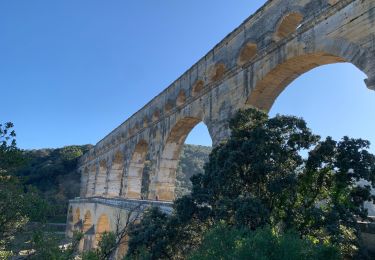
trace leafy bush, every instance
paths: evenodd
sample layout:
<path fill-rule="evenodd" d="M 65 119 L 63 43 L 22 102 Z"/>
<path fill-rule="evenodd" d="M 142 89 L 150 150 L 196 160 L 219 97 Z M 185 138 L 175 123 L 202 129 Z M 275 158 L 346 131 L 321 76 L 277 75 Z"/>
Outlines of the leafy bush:
<path fill-rule="evenodd" d="M 338 250 L 332 247 L 324 245 L 314 245 L 311 241 L 301 239 L 297 233 L 293 232 L 289 232 L 284 234 L 273 231 L 267 227 L 254 231 L 247 229 L 238 229 L 225 226 L 221 224 L 211 229 L 204 237 L 201 247 L 188 258 L 192 260 L 217 259 L 229 259 L 284 260 L 296 260 L 305 259 L 318 260 L 341 259 Z"/>
<path fill-rule="evenodd" d="M 174 202 L 175 213 L 171 216 L 166 216 L 158 226 L 153 224 L 160 220 L 160 214 L 147 215 L 136 228 L 129 244 L 129 256 L 135 256 L 142 250 L 147 250 L 154 259 L 174 258 L 179 259 L 200 247 L 204 231 L 218 223 L 224 223 L 228 226 L 244 229 L 256 230 L 269 226 L 274 230 L 279 230 L 280 234 L 288 234 L 289 230 L 295 230 L 304 241 L 310 241 L 318 245 L 327 245 L 338 248 L 343 257 L 360 257 L 362 248 L 358 219 L 368 220 L 367 211 L 363 205 L 365 201 L 374 203 L 375 197 L 370 194 L 371 186 L 360 186 L 356 183 L 363 179 L 375 187 L 375 156 L 369 152 L 369 141 L 345 137 L 338 142 L 329 137 L 324 140 L 312 133 L 303 119 L 290 116 L 277 116 L 271 119 L 263 112 L 253 109 L 248 109 L 237 113 L 230 122 L 231 136 L 228 141 L 214 148 L 205 167 L 204 173 L 192 176 L 192 193 Z M 307 159 L 301 155 L 308 153 Z"/>
<path fill-rule="evenodd" d="M 32 237 L 31 242 L 32 253 L 28 257 L 28 259 L 33 259 L 37 260 L 41 259 L 60 260 L 71 260 L 76 259 L 76 250 L 77 252 L 79 242 L 82 238 L 82 233 L 76 232 L 74 233 L 73 238 L 71 244 L 66 247 L 60 246 L 60 241 L 61 239 L 57 237 L 54 233 L 46 232 L 42 230 L 39 230 L 34 233 Z"/>
<path fill-rule="evenodd" d="M 19 168 L 24 161 L 22 151 L 16 147 L 15 134 L 12 123 L 7 123 L 5 124 L 0 124 L 0 255 L 5 258 L 6 255 L 12 255 L 10 246 L 16 234 L 25 227 L 29 220 L 42 219 L 45 217 L 44 213 L 47 209 L 47 203 L 39 197 L 39 195 L 37 191 L 31 187 L 24 185 L 17 177 L 13 176 L 15 170 Z"/>

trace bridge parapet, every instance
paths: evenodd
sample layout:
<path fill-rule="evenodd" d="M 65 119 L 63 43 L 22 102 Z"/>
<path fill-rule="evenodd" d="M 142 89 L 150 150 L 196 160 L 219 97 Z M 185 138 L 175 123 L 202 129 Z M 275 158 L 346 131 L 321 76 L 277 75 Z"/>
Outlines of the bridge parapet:
<path fill-rule="evenodd" d="M 137 211 L 144 212 L 145 209 L 152 207 L 157 207 L 163 212 L 170 215 L 173 211 L 173 203 L 171 202 L 163 201 L 141 200 L 122 199 L 118 198 L 110 198 L 92 197 L 90 198 L 76 198 L 68 201 L 70 205 L 75 205 L 87 203 L 99 204 L 113 207 L 126 210 L 130 210 L 137 209 Z"/>
<path fill-rule="evenodd" d="M 171 202 L 157 201 L 135 200 L 116 199 L 114 198 L 90 197 L 92 198 L 77 198 L 69 201 L 69 210 L 67 218 L 66 234 L 69 238 L 73 236 L 74 231 L 79 231 L 83 233 L 83 237 L 79 245 L 79 251 L 85 251 L 96 247 L 100 241 L 104 232 L 124 232 L 125 236 L 121 239 L 125 240 L 120 245 L 115 255 L 118 259 L 122 259 L 127 249 L 127 234 L 129 226 L 129 223 L 136 223 L 140 221 L 140 219 L 146 210 L 152 207 L 156 207 L 166 214 L 172 214 L 173 209 Z"/>

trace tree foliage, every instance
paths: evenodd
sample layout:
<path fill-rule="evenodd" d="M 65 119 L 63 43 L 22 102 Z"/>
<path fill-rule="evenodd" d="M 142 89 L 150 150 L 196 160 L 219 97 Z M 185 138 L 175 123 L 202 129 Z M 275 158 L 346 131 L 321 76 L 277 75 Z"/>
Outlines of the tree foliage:
<path fill-rule="evenodd" d="M 16 135 L 12 123 L 7 123 L 4 125 L 0 125 L 0 251 L 4 254 L 9 251 L 10 242 L 14 239 L 14 237 L 26 224 L 30 220 L 42 219 L 47 209 L 47 203 L 40 198 L 37 191 L 31 187 L 23 185 L 18 178 L 13 175 L 15 170 L 24 162 L 22 151 L 17 148 L 15 139 Z"/>
<path fill-rule="evenodd" d="M 277 116 L 271 119 L 263 112 L 253 109 L 247 109 L 237 113 L 230 122 L 231 136 L 228 141 L 214 148 L 205 167 L 205 172 L 192 177 L 192 193 L 176 201 L 174 205 L 176 211 L 171 217 L 162 217 L 156 214 L 147 215 L 137 228 L 131 239 L 129 257 L 145 249 L 153 257 L 156 251 L 167 251 L 164 255 L 155 255 L 155 258 L 171 258 L 169 252 L 173 252 L 175 259 L 186 257 L 186 252 L 199 248 L 204 231 L 203 227 L 209 227 L 222 222 L 229 226 L 257 230 L 268 226 L 281 233 L 286 233 L 293 229 L 303 239 L 319 245 L 330 245 L 338 248 L 343 256 L 360 256 L 362 247 L 359 228 L 357 224 L 358 219 L 367 220 L 367 211 L 362 204 L 366 201 L 375 202 L 370 190 L 375 184 L 375 156 L 368 151 L 369 145 L 368 141 L 346 137 L 339 141 L 334 141 L 330 136 L 323 140 L 317 135 L 313 134 L 303 119 L 291 116 Z M 370 185 L 358 185 L 358 181 L 367 181 Z M 157 221 L 160 228 L 152 224 Z M 155 242 L 158 246 L 152 247 Z"/>
<path fill-rule="evenodd" d="M 44 222 L 60 214 L 65 222 L 65 215 L 67 211 L 67 200 L 77 195 L 79 188 L 75 188 L 79 183 L 79 175 L 76 171 L 77 159 L 91 146 L 70 146 L 59 149 L 52 149 L 28 151 L 23 151 L 17 148 L 16 143 L 16 134 L 13 128 L 13 124 L 9 122 L 5 124 L 0 124 L 0 258 L 9 257 L 17 252 L 11 252 L 15 249 L 13 242 L 21 233 L 25 233 L 24 236 L 28 236 L 25 231 L 26 225 L 29 221 Z M 61 249 L 57 243 L 62 241 L 57 239 L 52 233 L 45 233 L 44 230 L 37 230 L 31 239 L 31 244 L 25 244 L 24 247 L 27 248 L 31 245 L 34 253 L 30 257 L 34 259 L 66 259 L 68 253 L 74 252 L 69 249 Z M 43 197 L 41 196 L 41 192 L 44 192 Z"/>
<path fill-rule="evenodd" d="M 60 245 L 60 240 L 54 233 L 41 230 L 38 230 L 33 233 L 30 243 L 31 251 L 27 258 L 33 260 L 47 259 L 54 260 L 71 260 L 76 259 L 79 243 L 83 236 L 83 234 L 78 232 L 74 232 L 73 237 L 71 243 L 64 247 Z"/>
<path fill-rule="evenodd" d="M 152 208 L 150 211 L 146 212 L 142 220 L 140 225 L 134 225 L 133 229 L 130 234 L 132 239 L 129 242 L 129 246 L 128 255 L 132 255 L 136 258 L 140 257 L 146 250 L 150 252 L 151 259 L 169 259 L 172 257 L 170 248 L 167 246 L 173 242 L 170 238 L 171 234 L 168 236 L 164 236 L 165 233 L 168 232 L 168 234 L 173 232 L 173 230 L 169 229 L 168 220 L 168 216 L 157 208 Z"/>
<path fill-rule="evenodd" d="M 24 152 L 27 161 L 23 167 L 17 171 L 17 175 L 23 178 L 27 184 L 33 185 L 43 192 L 47 192 L 52 189 L 58 189 L 62 179 L 66 178 L 68 176 L 74 178 L 75 181 L 79 180 L 79 175 L 76 171 L 78 160 L 80 156 L 91 148 L 91 145 L 85 145 L 83 146 L 67 146 L 62 148 L 52 149 L 29 150 Z M 77 195 L 77 191 L 72 189 L 72 191 Z M 74 174 L 76 176 L 69 176 Z"/>
<path fill-rule="evenodd" d="M 21 152 L 16 145 L 16 135 L 13 123 L 9 122 L 4 124 L 0 124 L 0 171 L 3 175 L 8 174 L 18 167 L 22 163 L 23 159 Z"/>
<path fill-rule="evenodd" d="M 82 253 L 82 259 L 85 260 L 102 260 L 113 259 L 113 254 L 115 253 L 116 247 L 116 234 L 113 232 L 103 232 L 105 233 L 101 234 L 101 238 L 98 244 L 97 248 Z"/>
<path fill-rule="evenodd" d="M 297 233 L 293 232 L 289 232 L 279 234 L 268 227 L 260 228 L 254 231 L 244 228 L 239 229 L 219 224 L 205 234 L 200 248 L 187 258 L 193 260 L 226 259 L 254 259 L 259 260 L 263 259 L 286 260 L 302 260 L 300 259 L 323 260 L 340 259 L 340 255 L 336 248 L 325 245 L 317 245 L 308 240 L 301 239 Z"/>
<path fill-rule="evenodd" d="M 77 165 L 79 157 L 91 147 L 90 145 L 85 145 L 83 146 L 68 146 L 56 149 L 44 149 L 24 151 L 25 163 L 15 171 L 15 175 L 21 179 L 24 184 L 31 185 L 39 190 L 42 195 L 52 206 L 49 213 L 49 219 L 56 221 L 65 221 L 68 208 L 68 200 L 73 198 L 79 196 L 80 182 L 80 175 L 77 171 Z"/>

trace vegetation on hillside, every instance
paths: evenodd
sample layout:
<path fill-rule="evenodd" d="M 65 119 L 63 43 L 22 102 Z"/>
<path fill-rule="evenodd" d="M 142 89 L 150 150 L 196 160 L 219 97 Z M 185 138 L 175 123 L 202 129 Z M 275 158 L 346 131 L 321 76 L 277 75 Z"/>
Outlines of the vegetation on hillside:
<path fill-rule="evenodd" d="M 190 260 L 232 259 L 252 259 L 256 260 L 260 259 L 275 260 L 308 259 L 339 259 L 339 254 L 336 248 L 322 244 L 316 244 L 309 240 L 305 239 L 301 239 L 297 232 L 276 233 L 268 227 L 253 230 L 246 228 L 230 227 L 220 224 L 207 232 L 204 236 L 201 245 L 198 250 L 189 256 Z"/>
<path fill-rule="evenodd" d="M 23 152 L 24 164 L 15 171 L 15 175 L 22 179 L 23 183 L 26 185 L 31 185 L 36 188 L 49 203 L 51 206 L 49 217 L 51 221 L 56 221 L 65 222 L 66 218 L 68 204 L 68 200 L 73 198 L 79 196 L 80 182 L 80 175 L 77 171 L 77 166 L 78 158 L 91 148 L 93 145 L 85 145 L 81 146 L 68 146 L 61 148 L 51 149 L 28 150 Z"/>
<path fill-rule="evenodd" d="M 192 176 L 204 172 L 204 164 L 208 161 L 210 152 L 213 148 L 199 145 L 193 145 L 185 144 L 182 149 L 176 175 L 176 197 L 179 198 L 190 193 L 192 188 L 192 184 L 190 180 Z"/>
<path fill-rule="evenodd" d="M 22 166 L 15 170 L 15 175 L 21 178 L 25 185 L 31 185 L 37 189 L 52 206 L 50 214 L 54 220 L 65 222 L 67 211 L 68 200 L 73 198 L 79 196 L 80 182 L 80 175 L 77 171 L 77 166 L 78 158 L 91 148 L 93 145 L 84 145 L 82 146 L 67 146 L 62 148 L 29 150 L 23 151 L 23 162 Z M 208 161 L 208 157 L 211 150 L 210 147 L 191 145 L 184 145 L 182 150 L 177 172 L 176 193 L 178 197 L 188 194 L 191 190 L 192 185 L 190 179 L 192 176 L 203 172 L 203 166 Z"/>
<path fill-rule="evenodd" d="M 5 124 L 0 124 L 0 259 L 8 259 L 18 254 L 23 249 L 26 259 L 73 259 L 77 253 L 77 246 L 82 234 L 77 234 L 69 247 L 61 248 L 61 236 L 44 224 L 60 214 L 65 222 L 67 197 L 76 192 L 75 187 L 71 188 L 69 183 L 64 182 L 64 178 L 77 178 L 76 168 L 77 160 L 88 147 L 81 147 L 73 146 L 55 150 L 23 151 L 16 147 L 16 135 L 13 129 L 13 124 L 9 122 Z"/>
<path fill-rule="evenodd" d="M 21 151 L 16 146 L 16 135 L 12 123 L 7 123 L 5 124 L 0 124 L 0 259 L 5 259 L 11 255 L 12 255 L 12 243 L 15 237 L 26 225 L 30 221 L 44 219 L 44 213 L 47 209 L 47 202 L 39 197 L 37 190 L 29 186 L 22 183 L 14 174 L 17 169 L 25 160 Z"/>

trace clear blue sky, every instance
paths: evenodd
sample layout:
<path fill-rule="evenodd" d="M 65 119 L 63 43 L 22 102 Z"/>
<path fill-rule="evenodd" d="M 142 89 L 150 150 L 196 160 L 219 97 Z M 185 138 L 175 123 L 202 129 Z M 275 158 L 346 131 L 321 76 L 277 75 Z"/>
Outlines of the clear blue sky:
<path fill-rule="evenodd" d="M 212 0 L 158 0 L 110 0 L 66 0 L 62 1 L 40 0 L 27 1 L 14 0 L 0 2 L 0 78 L 1 99 L 0 122 L 11 121 L 15 123 L 19 147 L 27 149 L 49 147 L 59 147 L 72 144 L 94 144 L 125 120 L 166 87 L 265 2 L 265 0 L 240 1 Z M 323 135 L 332 135 L 337 138 L 345 134 L 357 137 L 365 137 L 375 143 L 375 125 L 372 117 L 375 110 L 375 92 L 368 91 L 363 82 L 364 75 L 350 64 L 322 67 L 304 75 L 288 87 L 275 104 L 270 114 L 287 113 L 305 117 L 314 131 Z M 200 144 L 210 144 L 210 139 L 204 126 L 193 130 L 186 142 Z"/>

